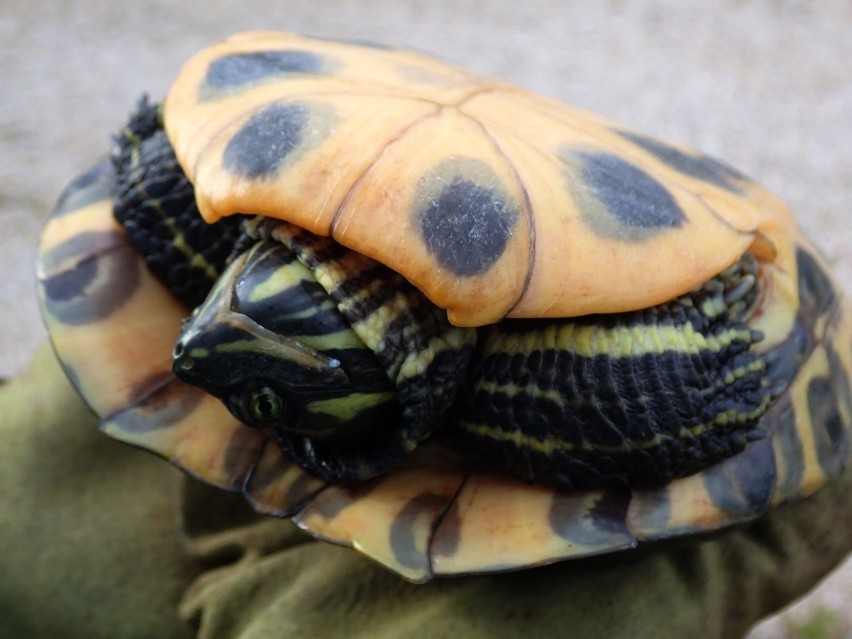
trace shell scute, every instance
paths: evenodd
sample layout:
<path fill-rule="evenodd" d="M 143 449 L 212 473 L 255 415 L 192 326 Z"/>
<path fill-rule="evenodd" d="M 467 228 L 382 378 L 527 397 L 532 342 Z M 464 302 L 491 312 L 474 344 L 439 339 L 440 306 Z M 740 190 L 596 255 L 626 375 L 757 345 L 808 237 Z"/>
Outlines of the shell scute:
<path fill-rule="evenodd" d="M 242 90 L 261 82 L 286 78 L 295 74 L 302 75 L 328 74 L 334 68 L 334 63 L 327 58 L 310 51 L 295 49 L 241 52 L 222 56 L 212 61 L 203 80 L 199 92 L 201 99 L 216 99 L 224 94 Z"/>
<path fill-rule="evenodd" d="M 289 517 L 303 507 L 308 500 L 325 488 L 326 483 L 310 475 L 286 457 L 281 448 L 271 440 L 267 440 L 259 456 L 245 485 L 244 492 L 247 500 L 257 512 L 282 517 Z"/>
<path fill-rule="evenodd" d="M 141 256 L 130 245 L 123 230 L 113 218 L 112 199 L 114 174 L 102 164 L 75 181 L 42 234 L 37 272 L 43 316 L 62 365 L 93 412 L 101 419 L 101 429 L 116 439 L 149 449 L 208 482 L 230 490 L 240 490 L 266 437 L 238 423 L 217 400 L 175 379 L 171 371 L 171 351 L 179 334 L 181 320 L 189 313 L 148 271 Z"/>
<path fill-rule="evenodd" d="M 304 104 L 298 103 L 273 103 L 255 112 L 228 141 L 222 156 L 223 165 L 226 170 L 243 178 L 254 180 L 261 178 L 266 180 L 273 179 L 291 155 L 298 151 L 304 152 L 317 144 L 328 134 L 329 126 L 323 127 L 323 132 L 319 135 L 314 134 L 314 141 L 305 139 L 311 134 L 307 129 L 312 122 L 311 105 Z M 325 114 L 327 120 L 333 120 L 333 115 Z"/>
<path fill-rule="evenodd" d="M 742 184 L 750 181 L 745 175 L 725 163 L 705 155 L 684 151 L 673 145 L 665 143 L 652 137 L 629 131 L 622 131 L 621 135 L 631 142 L 641 147 L 678 172 L 712 184 L 737 194 L 744 194 Z"/>
<path fill-rule="evenodd" d="M 649 235 L 682 226 L 686 221 L 683 211 L 667 189 L 640 168 L 612 154 L 582 152 L 576 153 L 566 150 L 561 153 L 562 161 L 571 167 L 571 171 L 583 177 L 575 182 L 584 187 L 585 193 L 577 189 L 576 199 L 595 199 L 602 206 L 596 210 L 591 206 L 585 206 L 580 211 L 585 222 L 599 235 L 613 237 L 622 241 L 641 241 Z M 616 188 L 618 184 L 630 186 L 627 189 Z"/>
<path fill-rule="evenodd" d="M 767 510 L 776 488 L 777 477 L 776 462 L 771 440 L 763 439 L 749 444 L 744 451 L 733 457 L 731 463 L 714 466 L 700 475 L 714 506 L 728 517 L 737 519 L 760 515 Z"/>
<path fill-rule="evenodd" d="M 413 581 L 425 581 L 432 578 L 431 545 L 435 528 L 453 502 L 465 475 L 458 469 L 422 466 L 415 463 L 399 469 L 381 479 L 353 486 L 332 486 L 322 492 L 294 517 L 295 523 L 321 538 L 355 548 Z"/>
<path fill-rule="evenodd" d="M 525 190 L 516 178 L 514 167 L 483 132 L 477 123 L 453 110 L 441 110 L 412 126 L 383 149 L 342 202 L 330 233 L 334 238 L 398 271 L 440 306 L 450 309 L 450 321 L 459 324 L 489 323 L 507 314 L 523 293 L 532 242 L 531 214 Z M 468 317 L 458 317 L 452 312 L 456 300 L 463 298 L 473 310 Z"/>
<path fill-rule="evenodd" d="M 809 408 L 815 422 L 815 449 L 821 466 L 829 477 L 838 474 L 842 471 L 847 454 L 849 434 L 845 430 L 839 402 L 848 401 L 848 379 L 843 376 L 836 383 L 832 378 L 820 377 L 811 380 L 807 390 Z M 847 383 L 846 398 L 839 397 L 836 391 L 844 379 Z"/>
<path fill-rule="evenodd" d="M 105 417 L 136 401 L 146 379 L 171 369 L 170 354 L 172 346 L 179 333 L 179 321 L 187 312 L 149 273 L 142 259 L 127 242 L 123 229 L 113 220 L 111 196 L 93 201 L 82 195 L 74 198 L 81 206 L 74 210 L 61 209 L 49 222 L 42 235 L 37 272 L 43 315 L 55 346 L 62 345 L 60 357 L 69 375 L 76 379 L 82 394 L 93 411 L 101 417 Z M 100 180 L 111 185 L 112 173 L 102 173 Z M 150 308 L 162 309 L 160 313 L 148 317 Z M 88 188 L 102 188 L 102 183 Z"/>
<path fill-rule="evenodd" d="M 108 435 L 123 442 L 143 447 L 167 459 L 193 476 L 204 478 L 205 482 L 230 491 L 241 491 L 266 441 L 266 437 L 259 431 L 250 429 L 233 418 L 224 406 L 214 398 L 173 378 L 170 373 L 163 376 L 167 381 L 155 389 L 140 396 L 130 396 L 124 400 L 126 407 L 102 420 L 101 429 Z"/>
<path fill-rule="evenodd" d="M 458 276 L 470 276 L 484 273 L 501 255 L 518 222 L 519 206 L 500 189 L 499 180 L 487 166 L 476 159 L 453 158 L 442 162 L 419 181 L 413 213 L 419 224 L 420 232 L 427 249 L 441 266 Z M 479 180 L 467 179 L 464 175 L 481 176 Z"/>
<path fill-rule="evenodd" d="M 432 563 L 436 575 L 477 573 L 511 569 L 529 565 L 545 564 L 567 558 L 587 556 L 635 547 L 638 541 L 624 526 L 625 499 L 618 507 L 607 509 L 601 504 L 612 504 L 620 498 L 600 491 L 577 493 L 556 493 L 540 486 L 525 486 L 510 478 L 486 474 L 472 474 L 457 495 L 450 510 L 435 530 L 432 542 Z"/>

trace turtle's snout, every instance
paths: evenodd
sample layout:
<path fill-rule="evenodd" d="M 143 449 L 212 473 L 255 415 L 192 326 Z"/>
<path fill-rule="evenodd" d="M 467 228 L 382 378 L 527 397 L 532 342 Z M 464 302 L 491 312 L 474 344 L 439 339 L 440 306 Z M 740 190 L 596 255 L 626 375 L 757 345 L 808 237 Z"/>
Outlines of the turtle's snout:
<path fill-rule="evenodd" d="M 172 353 L 173 363 L 173 368 L 174 372 L 190 370 L 194 364 L 193 358 L 188 354 L 188 350 L 183 338 L 181 338 L 176 343 Z"/>
<path fill-rule="evenodd" d="M 172 370 L 176 377 L 187 383 L 206 388 L 207 384 L 214 382 L 210 377 L 215 365 L 216 356 L 215 340 L 220 336 L 214 325 L 207 323 L 196 311 L 192 316 L 183 322 L 179 338 L 175 343 L 172 352 Z M 222 366 L 223 371 L 230 370 L 228 366 Z M 209 343 L 212 338 L 214 343 Z"/>

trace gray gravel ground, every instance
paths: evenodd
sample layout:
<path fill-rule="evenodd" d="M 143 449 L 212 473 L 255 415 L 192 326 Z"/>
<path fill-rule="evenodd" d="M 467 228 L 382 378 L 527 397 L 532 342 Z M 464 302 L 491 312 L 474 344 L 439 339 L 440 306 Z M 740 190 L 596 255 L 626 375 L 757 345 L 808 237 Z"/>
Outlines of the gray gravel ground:
<path fill-rule="evenodd" d="M 110 137 L 143 90 L 159 97 L 184 59 L 205 44 L 244 29 L 273 28 L 332 37 L 373 40 L 425 50 L 606 115 L 644 131 L 691 145 L 724 159 L 768 185 L 787 201 L 805 228 L 827 254 L 848 291 L 852 289 L 852 227 L 846 217 L 852 206 L 852 143 L 852 6 L 845 0 L 706 0 L 696 3 L 655 0 L 612 0 L 586 3 L 550 0 L 414 0 L 231 2 L 220 1 L 170 3 L 160 0 L 117 3 L 95 0 L 5 0 L 0 6 L 0 277 L 0 377 L 19 370 L 44 334 L 37 314 L 31 265 L 38 231 L 63 184 L 106 151 Z M 820 608 L 835 611 L 849 623 L 845 631 L 852 634 L 852 564 L 848 563 L 797 607 L 754 631 L 752 637 L 783 637 L 789 630 L 789 617 L 806 618 Z"/>

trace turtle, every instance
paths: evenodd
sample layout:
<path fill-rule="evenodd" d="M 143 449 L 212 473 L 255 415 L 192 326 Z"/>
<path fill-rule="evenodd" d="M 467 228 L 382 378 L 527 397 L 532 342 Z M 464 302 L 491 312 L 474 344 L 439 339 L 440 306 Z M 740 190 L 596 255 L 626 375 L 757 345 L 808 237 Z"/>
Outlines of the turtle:
<path fill-rule="evenodd" d="M 272 32 L 249 32 L 209 46 L 185 63 L 161 104 L 142 99 L 103 160 L 66 187 L 42 235 L 37 266 L 41 308 L 59 361 L 107 435 L 160 455 L 206 483 L 242 494 L 258 513 L 288 518 L 319 539 L 352 547 L 409 580 L 513 570 L 629 549 L 665 539 L 694 536 L 751 520 L 786 502 L 804 498 L 842 472 L 850 456 L 852 313 L 826 262 L 778 198 L 738 170 L 714 158 L 427 55 L 403 49 Z"/>

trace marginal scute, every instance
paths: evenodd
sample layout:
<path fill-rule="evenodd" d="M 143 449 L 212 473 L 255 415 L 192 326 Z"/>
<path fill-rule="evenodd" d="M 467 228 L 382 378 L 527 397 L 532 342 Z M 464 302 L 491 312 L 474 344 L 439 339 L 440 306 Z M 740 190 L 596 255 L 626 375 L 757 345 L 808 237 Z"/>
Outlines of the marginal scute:
<path fill-rule="evenodd" d="M 743 190 L 739 183 L 749 181 L 747 177 L 735 169 L 724 163 L 706 155 L 686 152 L 657 139 L 634 132 L 626 131 L 620 131 L 621 135 L 631 142 L 637 145 L 674 170 L 691 177 L 705 181 L 737 194 L 742 194 Z"/>
<path fill-rule="evenodd" d="M 267 440 L 243 489 L 245 497 L 256 511 L 279 517 L 289 517 L 303 507 L 307 501 L 325 487 L 326 483 L 307 473 L 286 457 L 280 447 L 272 440 Z"/>
<path fill-rule="evenodd" d="M 100 425 L 102 431 L 120 441 L 145 448 L 167 459 L 173 464 L 210 484 L 233 491 L 242 490 L 264 444 L 267 440 L 263 433 L 237 422 L 220 402 L 202 391 L 173 379 L 150 394 L 136 400 L 130 399 L 122 410 L 104 418 Z"/>
<path fill-rule="evenodd" d="M 580 214 L 588 226 L 600 236 L 628 241 L 640 241 L 666 230 L 682 226 L 686 220 L 683 211 L 666 188 L 641 168 L 615 155 L 595 152 L 588 152 L 563 149 L 560 157 L 566 166 L 566 179 L 570 189 L 581 203 Z"/>
<path fill-rule="evenodd" d="M 672 494 L 669 490 L 649 489 L 634 490 L 626 516 L 627 526 L 634 534 L 648 539 L 652 539 L 663 531 L 667 531 L 672 517 L 672 512 L 676 505 L 672 501 Z"/>
<path fill-rule="evenodd" d="M 700 475 L 708 494 L 717 508 L 734 518 L 760 514 L 767 510 L 775 489 L 777 472 L 772 445 L 770 439 L 763 439 L 749 444 L 743 452 L 726 460 L 724 464 L 711 467 Z"/>
<path fill-rule="evenodd" d="M 808 408 L 813 426 L 816 452 L 820 465 L 828 476 L 838 476 L 845 466 L 849 450 L 849 424 L 843 413 L 848 410 L 850 389 L 849 379 L 836 357 L 829 352 L 828 356 L 830 377 L 819 376 L 811 379 L 807 389 Z"/>
<path fill-rule="evenodd" d="M 852 380 L 850 380 L 849 374 L 838 352 L 836 344 L 828 342 L 826 345 L 830 370 L 830 378 L 834 387 L 834 393 L 838 400 L 841 416 L 847 425 L 847 432 L 852 424 Z M 849 437 L 848 431 L 846 436 Z"/>
<path fill-rule="evenodd" d="M 92 231 L 71 237 L 64 243 L 53 248 L 43 259 L 46 263 L 54 262 L 66 264 L 66 268 L 58 269 L 42 281 L 44 302 L 50 313 L 60 321 L 68 325 L 82 325 L 106 319 L 132 295 L 139 282 L 138 260 L 131 248 L 124 245 L 117 231 L 96 232 Z"/>
<path fill-rule="evenodd" d="M 328 126 L 316 128 L 316 118 L 312 117 L 314 109 L 321 108 L 317 105 L 301 103 L 273 103 L 254 114 L 231 139 L 225 148 L 222 160 L 225 168 L 233 173 L 252 179 L 272 179 L 287 162 L 292 160 L 294 155 L 316 145 L 330 131 Z M 330 115 L 324 108 L 325 116 Z"/>
<path fill-rule="evenodd" d="M 501 189 L 496 175 L 486 164 L 474 159 L 454 159 L 441 163 L 421 180 L 416 200 L 418 209 L 416 213 L 424 243 L 439 265 L 460 276 L 473 276 L 487 271 L 502 255 L 519 217 L 517 206 Z"/>
<path fill-rule="evenodd" d="M 298 525 L 325 539 L 355 548 L 413 581 L 426 581 L 433 578 L 429 544 L 434 542 L 435 531 L 441 516 L 453 500 L 463 479 L 463 472 L 456 468 L 412 464 L 398 469 L 380 479 L 352 484 L 332 484 L 313 499 L 293 519 Z"/>
<path fill-rule="evenodd" d="M 431 529 L 447 508 L 447 496 L 425 492 L 409 499 L 392 521 L 389 532 L 389 541 L 390 547 L 398 564 L 413 569 L 428 570 L 428 548 L 423 548 L 422 532 L 423 528 Z"/>
<path fill-rule="evenodd" d="M 772 430 L 777 466 L 776 495 L 788 496 L 797 494 L 804 477 L 805 463 L 803 444 L 797 426 L 797 419 L 796 410 L 788 395 L 784 395 L 768 411 L 763 424 L 763 428 Z"/>
<path fill-rule="evenodd" d="M 114 171 L 112 164 L 109 159 L 105 159 L 73 180 L 63 191 L 51 214 L 54 218 L 77 210 L 111 196 L 111 190 Z"/>
<path fill-rule="evenodd" d="M 630 500 L 630 493 L 623 490 L 603 491 L 595 501 L 585 503 L 586 513 L 584 517 L 576 517 L 576 501 L 583 494 L 558 493 L 554 495 L 549 524 L 555 533 L 570 543 L 587 546 L 594 546 L 601 543 L 608 537 L 630 541 L 634 539 L 627 526 L 626 517 Z"/>
<path fill-rule="evenodd" d="M 829 310 L 836 302 L 836 294 L 832 283 L 825 271 L 810 252 L 799 246 L 795 252 L 798 275 L 801 313 L 813 316 L 822 314 Z"/>
<path fill-rule="evenodd" d="M 127 394 L 137 399 L 133 406 L 107 417 L 114 424 L 119 424 L 123 432 L 143 437 L 153 431 L 172 428 L 176 423 L 189 419 L 191 415 L 204 401 L 204 394 L 196 392 L 185 392 L 186 387 L 168 372 L 160 371 L 145 379 L 139 380 Z M 225 445 L 222 450 L 228 450 Z"/>
<path fill-rule="evenodd" d="M 260 82 L 285 77 L 291 74 L 307 75 L 328 72 L 330 64 L 326 58 L 310 51 L 290 49 L 282 50 L 256 51 L 226 55 L 215 59 L 211 62 L 201 87 L 200 94 L 202 100 L 215 96 L 224 90 L 242 89 Z M 231 95 L 229 90 L 225 95 Z"/>

